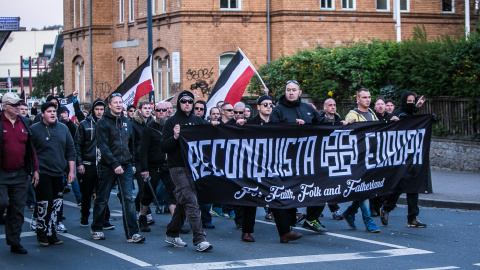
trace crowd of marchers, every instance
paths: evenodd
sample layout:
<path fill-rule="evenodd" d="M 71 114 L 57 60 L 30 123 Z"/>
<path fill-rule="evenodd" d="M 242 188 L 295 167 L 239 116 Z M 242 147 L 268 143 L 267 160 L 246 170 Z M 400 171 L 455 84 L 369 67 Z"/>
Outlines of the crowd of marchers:
<path fill-rule="evenodd" d="M 123 225 L 126 240 L 130 243 L 140 243 L 145 241 L 143 234 L 151 231 L 150 225 L 154 223 L 152 208 L 157 213 L 169 212 L 171 216 L 166 232 L 165 242 L 176 247 L 186 247 L 187 243 L 180 238 L 180 234 L 192 231 L 194 248 L 201 252 L 213 249 L 207 240 L 205 229 L 216 229 L 211 216 L 232 218 L 237 229 L 242 231 L 240 239 L 246 242 L 256 242 L 253 236 L 257 207 L 208 203 L 199 204 L 189 169 L 181 153 L 179 140 L 182 125 L 232 125 L 282 123 L 337 125 L 349 125 L 355 122 L 372 121 L 400 121 L 405 116 L 415 115 L 426 100 L 409 91 L 404 91 L 401 96 L 400 107 L 396 111 L 392 100 L 377 96 L 372 109 L 370 92 L 364 88 L 358 90 L 356 95 L 357 107 L 353 109 L 343 118 L 336 112 L 336 102 L 332 98 L 324 100 L 323 109 L 319 111 L 312 105 L 301 101 L 301 85 L 295 80 L 285 82 L 285 93 L 275 100 L 269 94 L 268 88 L 256 101 L 258 114 L 254 116 L 252 107 L 240 102 L 232 104 L 221 101 L 209 109 L 203 100 L 195 101 L 194 95 L 188 91 L 183 91 L 177 95 L 176 113 L 170 102 L 151 103 L 147 101 L 140 102 L 137 108 L 131 105 L 124 109 L 122 95 L 115 93 L 110 95 L 107 100 L 95 99 L 89 112 L 81 110 L 75 92 L 73 96 L 73 113 L 66 106 L 60 106 L 58 97 L 49 96 L 37 112 L 37 107 L 32 108 L 29 117 L 27 105 L 14 93 L 7 93 L 2 97 L 0 164 L 0 224 L 4 224 L 7 244 L 13 253 L 28 254 L 27 250 L 20 243 L 25 208 L 33 211 L 31 227 L 36 233 L 38 244 L 44 247 L 63 244 L 56 234 L 67 232 L 63 219 L 63 194 L 72 188 L 81 210 L 80 226 L 90 227 L 93 240 L 106 240 L 105 230 L 116 229 L 109 221 L 110 215 L 108 204 L 112 189 L 118 189 L 117 195 L 122 207 Z M 337 204 L 328 205 L 334 220 L 345 220 L 350 228 L 356 230 L 355 217 L 360 208 L 366 232 L 377 233 L 381 231 L 371 217 L 379 216 L 382 225 L 388 225 L 389 213 L 394 209 L 401 194 L 400 190 L 387 196 L 353 202 L 343 213 Z M 265 220 L 275 222 L 281 244 L 297 240 L 303 235 L 291 229 L 298 225 L 315 232 L 324 232 L 328 230 L 320 221 L 325 205 L 307 207 L 304 215 L 296 209 L 265 208 Z M 425 228 L 426 224 L 419 221 L 418 193 L 408 193 L 407 198 L 408 209 L 407 227 Z M 135 181 L 138 189 L 134 196 Z M 184 225 L 187 220 L 190 228 Z"/>

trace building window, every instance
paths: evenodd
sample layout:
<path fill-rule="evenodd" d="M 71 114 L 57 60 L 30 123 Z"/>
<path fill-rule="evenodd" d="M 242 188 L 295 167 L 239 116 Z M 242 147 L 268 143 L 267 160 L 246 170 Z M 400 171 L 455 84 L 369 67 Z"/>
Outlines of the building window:
<path fill-rule="evenodd" d="M 119 23 L 124 23 L 124 0 L 119 0 Z"/>
<path fill-rule="evenodd" d="M 410 0 L 400 0 L 400 10 L 403 12 L 409 12 L 410 10 Z"/>
<path fill-rule="evenodd" d="M 129 22 L 134 22 L 134 0 L 129 0 Z"/>
<path fill-rule="evenodd" d="M 223 72 L 227 65 L 228 65 L 235 55 L 235 53 L 233 52 L 228 52 L 221 54 L 219 58 L 219 75 Z"/>
<path fill-rule="evenodd" d="M 166 13 L 166 0 L 152 0 L 152 15 L 156 15 L 158 9 L 158 14 L 161 14 Z M 158 4 L 158 8 L 157 6 Z"/>
<path fill-rule="evenodd" d="M 445 13 L 453 13 L 455 12 L 454 7 L 454 0 L 442 0 L 442 12 Z"/>
<path fill-rule="evenodd" d="M 76 0 L 73 0 L 73 28 L 76 28 Z"/>
<path fill-rule="evenodd" d="M 356 8 L 356 4 L 355 0 L 342 0 L 342 10 L 355 10 Z"/>
<path fill-rule="evenodd" d="M 390 5 L 389 0 L 376 0 L 376 10 L 379 11 L 390 11 Z"/>
<path fill-rule="evenodd" d="M 166 12 L 166 7 L 167 5 L 166 0 L 160 0 L 162 4 L 161 11 L 162 13 L 166 13 L 167 11 Z"/>
<path fill-rule="evenodd" d="M 168 98 L 170 95 L 170 76 L 169 57 L 165 56 L 164 60 L 160 57 L 155 58 L 155 70 L 156 68 L 155 75 L 155 84 L 156 88 L 158 91 L 159 95 L 158 99 L 161 100 Z"/>
<path fill-rule="evenodd" d="M 84 63 L 80 60 L 75 63 L 75 89 L 78 93 L 79 100 L 83 102 L 85 101 L 86 97 L 85 98 L 86 93 L 85 88 L 85 76 Z"/>
<path fill-rule="evenodd" d="M 125 79 L 125 73 L 126 75 L 125 68 L 125 62 L 124 60 L 120 60 L 120 74 L 121 79 L 120 83 L 122 83 Z"/>
<path fill-rule="evenodd" d="M 80 19 L 79 26 L 82 27 L 83 25 L 83 1 L 81 0 L 79 0 L 79 21 Z"/>
<path fill-rule="evenodd" d="M 323 10 L 335 10 L 335 0 L 320 0 L 320 9 Z"/>
<path fill-rule="evenodd" d="M 241 0 L 220 0 L 220 9 L 232 9 L 237 10 L 241 9 Z"/>

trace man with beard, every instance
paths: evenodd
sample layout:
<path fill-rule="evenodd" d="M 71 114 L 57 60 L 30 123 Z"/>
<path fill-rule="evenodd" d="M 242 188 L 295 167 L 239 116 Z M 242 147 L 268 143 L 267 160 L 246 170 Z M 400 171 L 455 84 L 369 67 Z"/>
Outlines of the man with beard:
<path fill-rule="evenodd" d="M 220 109 L 219 109 L 216 107 L 210 109 L 210 121 L 219 121 L 220 115 Z"/>
<path fill-rule="evenodd" d="M 401 119 L 404 117 L 415 115 L 416 113 L 423 104 L 425 100 L 423 96 L 415 103 L 416 99 L 416 94 L 412 92 L 408 91 L 404 91 L 401 96 L 401 105 L 400 109 L 394 112 L 393 114 Z M 407 193 L 407 197 L 408 213 L 407 220 L 408 218 L 407 226 L 411 228 L 425 228 L 427 225 L 419 221 L 417 217 L 419 214 L 418 200 L 419 194 L 417 193 Z M 402 192 L 398 191 L 388 196 L 380 210 L 380 218 L 383 225 L 388 225 L 389 212 L 391 212 L 396 206 L 396 204 Z"/>
<path fill-rule="evenodd" d="M 212 245 L 206 241 L 206 235 L 202 227 L 202 223 L 196 194 L 193 187 L 190 182 L 189 170 L 186 167 L 186 163 L 181 153 L 179 138 L 181 130 L 181 125 L 203 125 L 202 119 L 193 114 L 194 95 L 188 91 L 183 91 L 178 95 L 177 104 L 177 112 L 171 117 L 167 121 L 163 129 L 161 144 L 161 148 L 163 152 L 167 153 L 167 161 L 171 176 L 176 188 L 174 193 L 177 203 L 173 216 L 167 227 L 166 238 L 166 242 L 177 247 L 184 247 L 188 245 L 180 239 L 179 234 L 186 217 L 192 229 L 193 235 L 193 243 L 199 252 L 206 251 L 212 249 Z"/>
<path fill-rule="evenodd" d="M 310 105 L 302 102 L 300 97 L 302 93 L 299 82 L 290 79 L 286 84 L 285 94 L 279 97 L 278 105 L 274 108 L 270 118 L 271 122 L 290 123 L 296 123 L 300 125 L 312 123 L 321 124 L 333 124 L 334 122 L 323 117 Z M 307 213 L 303 227 L 310 230 L 318 232 L 323 232 L 327 230 L 323 224 L 318 219 L 321 213 L 321 206 L 312 206 L 307 208 Z M 296 222 L 295 209 L 288 209 L 288 213 L 291 226 L 294 226 Z"/>
<path fill-rule="evenodd" d="M 94 101 L 93 106 L 88 116 L 80 123 L 74 139 L 77 157 L 76 156 L 78 177 L 80 184 L 80 189 L 82 194 L 81 209 L 81 214 L 80 225 L 85 227 L 89 225 L 88 219 L 90 214 L 91 204 L 91 197 L 96 187 L 98 190 L 98 176 L 96 160 L 97 150 L 97 144 L 96 129 L 98 121 L 104 114 L 105 104 L 101 98 Z M 110 213 L 107 204 L 105 215 L 105 223 L 103 224 L 103 228 L 108 230 L 116 228 L 115 226 L 109 223 Z"/>

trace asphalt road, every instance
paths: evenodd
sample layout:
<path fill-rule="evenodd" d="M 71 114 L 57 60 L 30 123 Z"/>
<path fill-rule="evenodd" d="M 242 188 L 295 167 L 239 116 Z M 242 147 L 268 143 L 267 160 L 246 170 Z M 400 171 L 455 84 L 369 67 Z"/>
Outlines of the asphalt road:
<path fill-rule="evenodd" d="M 424 229 L 406 227 L 406 206 L 400 206 L 390 214 L 390 222 L 388 226 L 382 226 L 378 217 L 373 218 L 382 231 L 376 235 L 365 231 L 359 214 L 357 214 L 357 231 L 350 230 L 345 221 L 333 221 L 327 207 L 320 221 L 330 229 L 328 233 L 321 234 L 308 231 L 299 226 L 293 230 L 301 232 L 304 236 L 297 241 L 286 244 L 279 243 L 279 239 L 274 223 L 264 221 L 264 208 L 258 208 L 254 235 L 256 243 L 247 243 L 240 241 L 241 231 L 235 229 L 234 221 L 226 218 L 213 218 L 216 229 L 207 230 L 207 240 L 214 246 L 211 251 L 204 253 L 197 252 L 193 246 L 191 233 L 180 236 L 189 245 L 185 248 L 174 248 L 164 242 L 166 226 L 170 218 L 169 214 L 154 214 L 156 223 L 151 226 L 152 232 L 143 234 L 147 242 L 140 244 L 127 243 L 124 234 L 121 216 L 121 209 L 117 197 L 112 195 L 110 202 L 115 230 L 105 231 L 106 241 L 96 241 L 91 238 L 89 227 L 80 227 L 80 212 L 71 193 L 66 195 L 65 216 L 65 224 L 69 232 L 58 236 L 65 244 L 57 246 L 40 247 L 33 232 L 29 228 L 29 224 L 25 222 L 22 244 L 29 251 L 28 255 L 11 254 L 4 240 L 4 226 L 0 225 L 0 269 L 173 269 L 318 269 L 480 269 L 480 211 L 457 210 L 432 208 L 421 208 L 420 220 L 429 226 Z M 25 210 L 28 222 L 32 212 Z M 348 204 L 341 204 L 341 210 L 345 210 Z"/>

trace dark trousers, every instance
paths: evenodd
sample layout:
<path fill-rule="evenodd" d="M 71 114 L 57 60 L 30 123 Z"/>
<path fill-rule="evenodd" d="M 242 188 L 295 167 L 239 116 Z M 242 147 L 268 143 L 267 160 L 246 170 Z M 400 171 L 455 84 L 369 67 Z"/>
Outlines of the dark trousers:
<path fill-rule="evenodd" d="M 37 204 L 36 203 L 35 194 L 33 186 L 33 185 L 30 180 L 29 182 L 30 182 L 29 184 L 27 196 L 27 204 L 28 206 Z M 29 181 L 31 178 L 32 177 L 29 177 Z"/>
<path fill-rule="evenodd" d="M 7 210 L 5 229 L 6 239 L 7 245 L 20 245 L 20 235 L 22 231 L 22 227 L 24 222 L 24 210 L 26 202 L 29 183 L 26 171 L 23 168 L 15 172 L 5 172 L 0 169 L 0 216 Z"/>
<path fill-rule="evenodd" d="M 78 179 L 80 186 L 80 190 L 82 194 L 81 203 L 82 201 L 81 208 L 81 220 L 87 222 L 90 214 L 91 204 L 91 198 L 93 194 L 94 190 L 98 190 L 98 174 L 96 165 L 84 165 L 85 169 L 85 173 L 83 174 L 77 173 Z M 108 221 L 110 217 L 110 212 L 107 204 L 105 216 L 105 221 Z"/>
<path fill-rule="evenodd" d="M 174 195 L 177 201 L 177 204 L 171 220 L 167 226 L 167 230 L 166 235 L 170 237 L 178 237 L 180 229 L 182 228 L 185 218 L 186 218 L 191 226 L 193 234 L 193 243 L 196 247 L 200 243 L 206 240 L 206 235 L 203 229 L 197 198 L 190 182 L 188 173 L 186 168 L 182 167 L 169 168 L 172 180 L 176 187 Z"/>
<path fill-rule="evenodd" d="M 135 199 L 135 208 L 137 212 L 140 212 L 140 205 L 143 194 L 144 196 L 145 187 L 145 183 L 141 174 L 140 170 L 137 170 L 134 175 L 137 182 L 138 190 L 137 195 Z"/>
<path fill-rule="evenodd" d="M 311 221 L 313 221 L 318 220 L 324 208 L 324 206 L 309 206 L 311 207 L 307 207 L 306 212 L 306 220 Z"/>
<path fill-rule="evenodd" d="M 245 233 L 253 233 L 254 231 L 255 220 L 257 207 L 247 206 L 242 206 L 242 212 L 243 216 L 242 223 L 242 232 Z"/>
<path fill-rule="evenodd" d="M 167 195 L 168 204 L 175 204 L 175 199 L 171 197 L 173 197 L 173 191 L 175 187 L 171 179 L 170 173 L 166 168 L 163 167 L 151 168 L 148 169 L 150 177 L 150 184 L 155 192 L 161 179 L 164 184 Z M 153 195 L 152 191 L 148 184 L 149 183 L 144 182 L 143 194 L 141 197 L 141 205 L 147 206 L 151 204 L 155 199 Z M 138 199 L 138 194 L 137 197 Z"/>
<path fill-rule="evenodd" d="M 409 222 L 413 221 L 419 215 L 419 211 L 418 202 L 419 194 L 417 193 L 407 193 L 408 217 L 407 215 L 408 221 Z M 394 193 L 387 197 L 387 199 L 383 206 L 385 211 L 389 212 L 393 210 L 396 206 L 396 204 L 399 198 L 402 193 Z"/>
<path fill-rule="evenodd" d="M 61 207 L 63 204 L 63 176 L 50 176 L 50 175 L 41 173 L 39 179 L 38 185 L 35 189 L 36 197 L 37 201 L 36 206 L 36 210 L 38 219 L 37 224 L 37 234 L 44 234 L 48 236 L 55 235 L 56 233 L 55 226 Z"/>
<path fill-rule="evenodd" d="M 296 210 L 295 208 L 289 209 L 281 209 L 269 208 L 269 209 L 273 214 L 274 216 L 277 229 L 280 236 L 291 231 L 291 228 L 295 226 L 296 222 Z"/>
<path fill-rule="evenodd" d="M 199 205 L 201 213 L 201 215 L 202 223 L 211 222 L 212 222 L 212 217 L 209 211 L 212 206 L 212 204 L 202 204 L 200 205 Z"/>
<path fill-rule="evenodd" d="M 123 223 L 126 239 L 139 232 L 138 225 L 136 218 L 135 207 L 133 195 L 133 187 L 132 185 L 133 171 L 131 163 L 122 165 L 124 173 L 120 175 L 115 174 L 114 170 L 109 166 L 99 165 L 99 187 L 97 191 L 97 195 L 94 202 L 93 219 L 91 226 L 91 231 L 103 231 L 103 225 L 105 222 L 105 213 L 111 191 L 115 182 L 117 183 L 120 192 L 123 215 Z"/>

